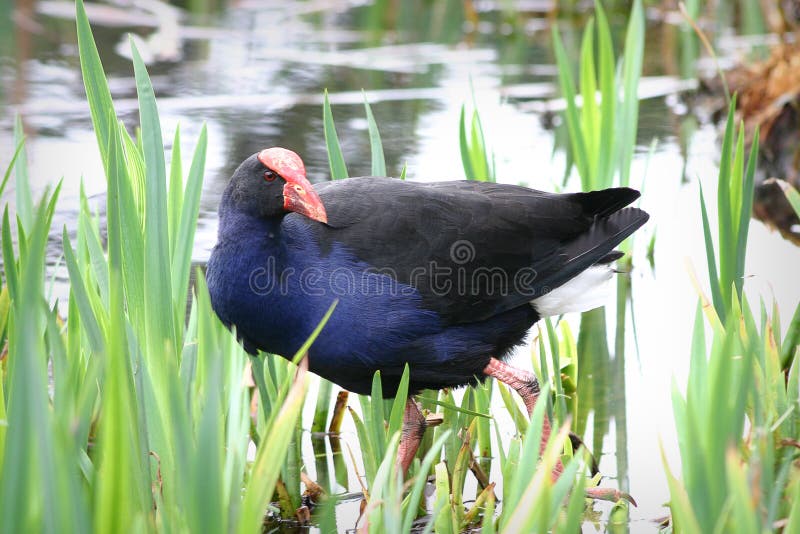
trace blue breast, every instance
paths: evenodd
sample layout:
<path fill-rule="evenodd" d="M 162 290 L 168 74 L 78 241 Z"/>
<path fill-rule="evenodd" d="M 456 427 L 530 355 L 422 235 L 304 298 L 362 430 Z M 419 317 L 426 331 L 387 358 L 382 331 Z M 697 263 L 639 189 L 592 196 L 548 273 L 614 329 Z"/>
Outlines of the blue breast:
<path fill-rule="evenodd" d="M 272 221 L 236 214 L 235 236 L 228 236 L 217 245 L 208 264 L 207 277 L 213 307 L 225 324 L 234 325 L 249 349 L 256 348 L 291 358 L 310 335 L 334 301 L 339 301 L 334 312 L 309 353 L 312 370 L 323 376 L 357 374 L 371 376 L 376 369 L 403 361 L 436 359 L 438 351 L 420 351 L 418 346 L 411 349 L 421 337 L 434 336 L 442 330 L 438 314 L 421 307 L 421 297 L 414 288 L 397 282 L 388 270 L 379 271 L 360 261 L 340 244 L 335 244 L 323 254 L 304 221 L 294 214 Z"/>
<path fill-rule="evenodd" d="M 522 340 L 529 327 L 538 317 L 533 307 L 526 305 L 475 323 L 443 325 L 438 313 L 424 308 L 418 290 L 395 280 L 390 269 L 378 270 L 362 261 L 338 242 L 322 251 L 303 217 L 294 213 L 275 220 L 258 219 L 239 213 L 229 213 L 222 219 L 221 238 L 208 262 L 207 281 L 214 309 L 225 324 L 235 327 L 249 352 L 260 350 L 291 358 L 311 334 L 334 301 L 338 301 L 334 312 L 309 352 L 310 370 L 355 393 L 368 393 L 374 372 L 381 370 L 385 394 L 393 396 L 405 363 L 411 366 L 411 389 L 453 387 L 475 382 L 491 356 L 500 357 Z"/>

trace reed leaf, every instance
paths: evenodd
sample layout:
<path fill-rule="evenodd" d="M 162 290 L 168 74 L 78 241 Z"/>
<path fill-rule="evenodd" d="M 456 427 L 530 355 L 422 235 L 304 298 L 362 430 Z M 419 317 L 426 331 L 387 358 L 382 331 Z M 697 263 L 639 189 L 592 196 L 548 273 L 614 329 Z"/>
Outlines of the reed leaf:
<path fill-rule="evenodd" d="M 19 151 L 15 156 L 15 163 L 14 167 L 15 173 L 15 194 L 16 202 L 15 206 L 18 218 L 26 231 L 30 231 L 32 228 L 34 213 L 34 207 L 30 185 L 28 170 L 27 155 L 24 146 L 24 134 L 21 116 L 17 115 L 14 122 L 14 144 L 19 147 Z"/>
<path fill-rule="evenodd" d="M 364 104 L 368 127 L 371 156 L 371 172 L 372 176 L 381 177 L 387 176 L 383 147 L 379 131 L 369 104 L 366 98 L 366 94 L 364 94 Z"/>
<path fill-rule="evenodd" d="M 77 35 L 80 62 L 84 85 L 90 109 L 93 124 L 104 167 L 108 167 L 108 157 L 109 147 L 108 142 L 111 137 L 111 130 L 116 128 L 116 117 L 109 116 L 108 111 L 114 108 L 110 92 L 86 13 L 83 0 L 76 0 L 76 13 Z"/>
<path fill-rule="evenodd" d="M 336 130 L 327 90 L 325 90 L 323 108 L 323 127 L 324 135 L 331 173 L 331 179 L 335 180 L 349 177 L 347 169 Z"/>
<path fill-rule="evenodd" d="M 296 422 L 300 416 L 308 383 L 306 370 L 304 363 L 300 368 L 292 386 L 264 441 L 270 445 L 259 447 L 246 488 L 237 530 L 241 533 L 254 532 L 260 528 L 265 508 L 269 502 L 284 458 L 287 452 Z"/>

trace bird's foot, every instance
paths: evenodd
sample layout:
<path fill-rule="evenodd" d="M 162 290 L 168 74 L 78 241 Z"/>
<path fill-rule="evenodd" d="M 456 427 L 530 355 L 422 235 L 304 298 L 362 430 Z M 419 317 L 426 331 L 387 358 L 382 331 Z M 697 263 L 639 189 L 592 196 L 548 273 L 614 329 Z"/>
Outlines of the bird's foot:
<path fill-rule="evenodd" d="M 430 428 L 435 427 L 440 425 L 444 422 L 444 418 L 443 414 L 437 413 L 431 413 L 425 417 L 426 424 L 426 428 Z"/>
<path fill-rule="evenodd" d="M 495 358 L 491 358 L 489 362 L 483 371 L 485 375 L 493 377 L 515 390 L 522 398 L 529 415 L 531 415 L 533 411 L 540 393 L 539 383 L 532 373 L 510 366 Z M 628 494 L 615 489 L 594 487 L 586 489 L 586 495 L 590 498 L 615 502 L 623 498 L 635 506 L 635 500 Z M 543 453 L 551 432 L 550 420 L 545 416 L 543 422 L 540 450 Z M 557 480 L 563 471 L 563 464 L 559 458 L 553 468 L 552 475 L 553 480 Z M 570 438 L 574 448 L 584 446 L 581 440 L 573 434 Z M 593 459 L 592 471 L 596 471 L 596 466 Z"/>
<path fill-rule="evenodd" d="M 413 398 L 409 397 L 406 403 L 403 419 L 403 425 L 398 450 L 396 464 L 399 471 L 405 474 L 413 461 L 422 439 L 425 431 L 429 424 L 416 402 Z M 434 424 L 441 424 L 440 420 Z"/>
<path fill-rule="evenodd" d="M 593 499 L 615 502 L 623 499 L 629 502 L 634 506 L 638 506 L 633 497 L 629 494 L 613 488 L 592 487 L 585 490 L 586 496 Z"/>
<path fill-rule="evenodd" d="M 540 393 L 539 382 L 532 373 L 508 365 L 493 357 L 482 371 L 485 375 L 493 377 L 511 387 L 521 396 L 529 415 L 532 415 L 535 406 Z M 549 418 L 545 415 L 542 424 L 540 454 L 544 454 L 551 432 L 551 424 Z M 559 458 L 552 470 L 552 477 L 555 481 L 563 471 L 563 464 Z"/>
<path fill-rule="evenodd" d="M 538 381 L 532 373 L 510 366 L 499 360 L 492 357 L 487 365 L 483 370 L 484 375 L 493 377 L 509 386 L 513 389 L 521 396 L 529 415 L 533 414 L 532 413 L 539 395 L 540 389 Z"/>

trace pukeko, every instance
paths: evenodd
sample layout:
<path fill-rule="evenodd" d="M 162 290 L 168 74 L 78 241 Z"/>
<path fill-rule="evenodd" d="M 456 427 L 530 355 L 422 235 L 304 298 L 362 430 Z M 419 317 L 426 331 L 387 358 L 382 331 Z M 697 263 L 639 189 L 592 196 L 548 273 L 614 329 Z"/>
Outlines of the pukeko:
<path fill-rule="evenodd" d="M 411 392 L 474 384 L 490 375 L 516 389 L 530 413 L 540 392 L 535 376 L 502 362 L 540 317 L 590 309 L 604 304 L 603 287 L 615 272 L 612 263 L 622 255 L 613 249 L 649 219 L 643 210 L 625 207 L 640 196 L 634 189 L 617 188 L 585 193 L 555 194 L 512 185 L 465 181 L 415 183 L 388 178 L 364 177 L 310 185 L 301 158 L 290 150 L 274 147 L 250 156 L 238 167 L 225 190 L 220 204 L 218 239 L 207 266 L 207 280 L 213 308 L 225 325 L 235 328 L 247 352 L 265 351 L 290 358 L 315 328 L 334 300 L 339 304 L 308 353 L 309 370 L 355 393 L 369 394 L 374 372 L 380 369 L 384 394 L 394 396 L 406 363 L 409 367 Z M 426 424 L 416 402 L 409 396 L 398 460 L 404 472 L 413 460 Z M 551 429 L 547 420 L 542 438 L 545 443 Z"/>

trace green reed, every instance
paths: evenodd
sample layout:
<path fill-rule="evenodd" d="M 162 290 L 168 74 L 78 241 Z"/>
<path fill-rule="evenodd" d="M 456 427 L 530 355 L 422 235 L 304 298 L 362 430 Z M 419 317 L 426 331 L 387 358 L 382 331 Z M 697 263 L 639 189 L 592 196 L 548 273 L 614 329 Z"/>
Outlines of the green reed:
<path fill-rule="evenodd" d="M 701 188 L 700 195 L 709 280 L 711 281 L 711 295 L 717 313 L 724 323 L 728 311 L 731 307 L 734 294 L 741 296 L 744 280 L 744 266 L 751 213 L 753 203 L 755 167 L 758 156 L 759 133 L 757 129 L 754 135 L 745 169 L 744 125 L 740 123 L 738 135 L 734 135 L 734 113 L 736 105 L 735 96 L 730 104 L 723 141 L 717 189 L 718 229 L 717 253 L 714 247 L 705 199 Z"/>
<path fill-rule="evenodd" d="M 681 480 L 674 476 L 666 465 L 671 499 L 672 530 L 676 532 L 766 532 L 783 523 L 790 531 L 800 525 L 800 471 L 795 464 L 800 455 L 794 445 L 800 436 L 800 383 L 798 379 L 796 321 L 800 314 L 800 304 L 795 311 L 793 322 L 783 340 L 777 306 L 769 314 L 762 301 L 759 319 L 753 312 L 744 291 L 744 269 L 752 207 L 755 167 L 758 155 L 759 131 L 754 134 L 746 163 L 743 126 L 734 134 L 735 97 L 730 106 L 723 140 L 717 187 L 717 245 L 715 249 L 706 202 L 701 187 L 700 198 L 711 302 L 703 294 L 697 308 L 691 348 L 691 364 L 685 394 L 674 386 L 673 403 L 681 460 Z M 712 330 L 710 346 L 706 338 L 708 327 Z"/>
<path fill-rule="evenodd" d="M 611 187 L 617 174 L 619 186 L 629 185 L 630 164 L 635 146 L 638 121 L 638 100 L 637 89 L 641 73 L 644 45 L 644 17 L 641 1 L 635 0 L 630 14 L 622 56 L 615 64 L 613 43 L 607 18 L 601 2 L 595 1 L 596 22 L 590 18 L 583 35 L 579 61 L 580 86 L 577 92 L 573 76 L 572 65 L 562 41 L 557 24 L 553 26 L 553 42 L 561 91 L 566 102 L 565 119 L 569 140 L 569 153 L 581 180 L 581 188 L 586 191 Z"/>
<path fill-rule="evenodd" d="M 465 177 L 469 180 L 496 182 L 496 175 L 494 155 L 488 148 L 478 110 L 473 98 L 473 111 L 469 122 L 466 116 L 466 108 L 462 104 L 459 122 L 459 145 Z"/>
<path fill-rule="evenodd" d="M 138 52 L 132 47 L 140 116 L 139 136 L 132 138 L 117 118 L 83 5 L 79 0 L 76 14 L 81 68 L 108 186 L 107 205 L 107 244 L 104 248 L 98 221 L 82 191 L 76 237 L 61 231 L 70 288 L 68 302 L 48 303 L 44 285 L 45 249 L 59 188 L 44 194 L 38 205 L 32 203 L 21 140 L 1 186 L 15 168 L 18 216 L 13 225 L 7 204 L 1 229 L 5 282 L 0 304 L 9 349 L 2 359 L 0 386 L 0 485 L 2 531 L 46 531 L 255 531 L 261 524 L 303 403 L 306 381 L 302 366 L 296 378 L 289 372 L 272 399 L 275 415 L 258 425 L 259 446 L 253 463 L 247 460 L 250 394 L 241 381 L 247 360 L 241 347 L 214 315 L 202 275 L 196 279 L 189 318 L 185 318 L 191 259 L 205 159 L 206 135 L 202 129 L 185 180 L 180 163 L 180 135 L 176 132 L 172 163 L 167 173 L 160 123 L 152 86 Z"/>

